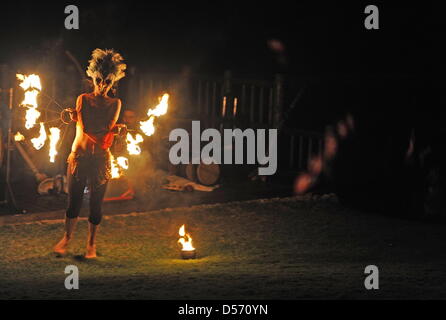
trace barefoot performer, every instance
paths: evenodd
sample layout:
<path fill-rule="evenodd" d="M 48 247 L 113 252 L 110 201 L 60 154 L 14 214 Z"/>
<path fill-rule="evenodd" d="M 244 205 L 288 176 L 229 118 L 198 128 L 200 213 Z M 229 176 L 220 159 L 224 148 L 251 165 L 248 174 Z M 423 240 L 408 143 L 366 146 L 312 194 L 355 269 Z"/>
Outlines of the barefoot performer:
<path fill-rule="evenodd" d="M 86 74 L 93 79 L 94 92 L 81 94 L 76 100 L 76 109 L 68 109 L 71 119 L 76 122 L 76 135 L 72 147 L 72 151 L 68 158 L 67 178 L 68 186 L 68 206 L 65 221 L 65 233 L 63 237 L 55 247 L 54 251 L 59 254 L 65 254 L 69 243 L 72 237 L 81 208 L 85 187 L 89 182 L 90 198 L 89 233 L 85 258 L 96 258 L 96 247 L 95 242 L 98 229 L 102 216 L 102 203 L 108 182 L 111 177 L 110 148 L 115 134 L 120 133 L 122 125 L 116 125 L 121 109 L 121 99 L 108 97 L 108 92 L 116 82 L 125 76 L 126 65 L 121 55 L 113 50 L 94 49 Z"/>

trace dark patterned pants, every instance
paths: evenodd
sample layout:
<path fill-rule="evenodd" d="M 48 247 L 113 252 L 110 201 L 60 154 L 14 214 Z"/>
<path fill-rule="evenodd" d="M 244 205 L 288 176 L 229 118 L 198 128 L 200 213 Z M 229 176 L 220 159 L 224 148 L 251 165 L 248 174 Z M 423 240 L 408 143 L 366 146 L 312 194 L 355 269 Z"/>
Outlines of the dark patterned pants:
<path fill-rule="evenodd" d="M 90 192 L 90 209 L 89 222 L 96 225 L 100 224 L 102 217 L 102 204 L 108 182 L 111 177 L 110 164 L 110 151 L 105 151 L 98 154 L 84 154 L 72 152 L 68 158 L 67 178 L 68 188 L 68 207 L 66 213 L 67 218 L 75 218 L 79 216 L 82 204 L 85 188 L 88 184 Z"/>

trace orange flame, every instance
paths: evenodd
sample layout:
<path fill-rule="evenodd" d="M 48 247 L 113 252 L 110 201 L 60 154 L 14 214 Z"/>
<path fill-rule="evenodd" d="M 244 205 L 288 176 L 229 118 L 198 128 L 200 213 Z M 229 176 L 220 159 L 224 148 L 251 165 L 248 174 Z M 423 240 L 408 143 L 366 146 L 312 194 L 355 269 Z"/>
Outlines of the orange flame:
<path fill-rule="evenodd" d="M 168 104 L 169 94 L 165 93 L 160 99 L 160 103 L 153 109 L 149 109 L 147 115 L 149 117 L 153 115 L 153 116 L 158 117 L 166 114 L 168 109 Z"/>
<path fill-rule="evenodd" d="M 50 148 L 49 152 L 50 162 L 54 163 L 55 159 L 55 157 L 58 153 L 56 149 L 57 142 L 59 141 L 60 137 L 60 129 L 55 127 L 53 127 L 49 129 L 50 133 Z"/>
<path fill-rule="evenodd" d="M 122 175 L 122 171 L 124 168 L 124 170 L 128 169 L 128 159 L 124 157 L 117 157 L 117 159 L 116 160 L 112 154 L 110 159 L 111 165 L 111 171 L 112 179 L 117 179 L 121 177 Z"/>
<path fill-rule="evenodd" d="M 20 86 L 24 89 L 25 93 L 24 99 L 20 105 L 27 108 L 25 119 L 26 119 L 25 127 L 28 129 L 32 128 L 36 123 L 37 119 L 40 117 L 40 113 L 37 109 L 38 105 L 37 101 L 37 97 L 41 90 L 42 89 L 39 76 L 34 74 L 28 76 L 20 74 L 16 74 L 16 76 L 21 82 Z"/>
<path fill-rule="evenodd" d="M 138 155 L 141 153 L 141 149 L 140 146 L 137 145 L 142 142 L 143 142 L 143 138 L 142 135 L 138 134 L 136 134 L 135 138 L 129 133 L 127 133 L 126 139 L 127 145 L 127 149 L 130 155 Z"/>
<path fill-rule="evenodd" d="M 140 123 L 140 127 L 144 134 L 148 135 L 146 136 L 150 136 L 155 132 L 154 121 L 154 117 L 152 116 L 146 121 L 141 121 Z"/>
<path fill-rule="evenodd" d="M 128 159 L 125 157 L 120 156 L 120 157 L 117 158 L 117 162 L 118 166 L 122 168 L 123 169 L 127 170 L 129 166 Z"/>
<path fill-rule="evenodd" d="M 17 132 L 14 137 L 14 140 L 17 141 L 24 141 L 25 139 L 25 137 L 19 132 Z"/>
<path fill-rule="evenodd" d="M 40 133 L 39 137 L 31 139 L 31 142 L 36 150 L 40 150 L 45 144 L 45 142 L 47 138 L 47 136 L 44 124 L 42 123 L 40 123 Z"/>
<path fill-rule="evenodd" d="M 182 246 L 182 251 L 190 251 L 195 250 L 195 249 L 192 244 L 192 239 L 189 234 L 188 235 L 185 231 L 185 226 L 184 224 L 180 227 L 179 232 L 180 238 L 178 241 Z"/>
<path fill-rule="evenodd" d="M 155 117 L 158 117 L 166 114 L 168 109 L 168 104 L 169 94 L 165 93 L 159 100 L 160 101 L 158 105 L 154 108 L 148 110 L 147 115 L 149 119 L 145 121 L 140 121 L 140 127 L 144 134 L 148 135 L 146 136 L 151 136 L 155 131 L 154 121 Z"/>

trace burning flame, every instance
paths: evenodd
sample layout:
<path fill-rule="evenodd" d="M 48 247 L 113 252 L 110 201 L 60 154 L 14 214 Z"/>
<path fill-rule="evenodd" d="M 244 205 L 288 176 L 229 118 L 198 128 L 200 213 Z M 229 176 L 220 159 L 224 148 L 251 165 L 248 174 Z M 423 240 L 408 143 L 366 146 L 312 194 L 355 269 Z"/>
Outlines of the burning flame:
<path fill-rule="evenodd" d="M 135 138 L 129 133 L 127 133 L 126 139 L 127 145 L 127 149 L 130 155 L 138 155 L 141 153 L 141 149 L 140 146 L 137 145 L 142 142 L 143 142 L 143 138 L 142 135 L 138 134 L 137 133 Z"/>
<path fill-rule="evenodd" d="M 146 121 L 141 121 L 140 123 L 140 127 L 143 132 L 148 136 L 150 136 L 155 132 L 154 121 L 154 117 L 152 116 Z"/>
<path fill-rule="evenodd" d="M 192 244 L 192 239 L 189 234 L 188 235 L 185 231 L 185 225 L 182 225 L 179 230 L 180 239 L 178 241 L 182 246 L 182 250 L 185 251 L 190 251 L 195 250 L 195 249 Z"/>
<path fill-rule="evenodd" d="M 147 115 L 149 119 L 145 121 L 140 121 L 140 127 L 143 132 L 148 136 L 150 136 L 155 132 L 154 121 L 155 117 L 158 117 L 166 114 L 168 109 L 168 104 L 169 94 L 165 93 L 159 100 L 160 100 L 159 104 L 154 108 L 148 110 Z"/>
<path fill-rule="evenodd" d="M 122 175 L 122 169 L 128 169 L 128 159 L 124 157 L 117 157 L 117 159 L 116 160 L 112 154 L 110 159 L 111 163 L 111 171 L 112 179 L 117 179 L 121 177 Z"/>
<path fill-rule="evenodd" d="M 37 101 L 37 97 L 41 90 L 42 89 L 39 76 L 34 74 L 28 76 L 20 74 L 16 74 L 16 76 L 21 82 L 20 86 L 24 89 L 25 93 L 24 99 L 20 105 L 27 108 L 25 119 L 26 119 L 25 127 L 28 129 L 32 128 L 36 123 L 37 119 L 40 117 L 40 113 L 37 109 L 38 105 Z"/>
<path fill-rule="evenodd" d="M 168 108 L 168 104 L 169 94 L 165 93 L 160 99 L 160 103 L 153 109 L 149 109 L 148 113 L 147 114 L 149 117 L 153 115 L 153 116 L 158 117 L 163 115 L 167 113 Z"/>
<path fill-rule="evenodd" d="M 40 123 L 40 133 L 39 137 L 31 139 L 31 141 L 33 145 L 36 150 L 40 150 L 44 145 L 47 138 L 47 136 L 45 128 L 43 123 Z"/>
<path fill-rule="evenodd" d="M 118 166 L 124 169 L 128 169 L 129 165 L 128 160 L 126 157 L 124 157 L 121 156 L 117 158 L 117 162 Z"/>
<path fill-rule="evenodd" d="M 17 132 L 14 137 L 14 140 L 17 141 L 24 141 L 25 139 L 25 137 L 19 132 Z"/>
<path fill-rule="evenodd" d="M 53 127 L 49 129 L 50 133 L 50 151 L 49 149 L 50 162 L 54 163 L 55 159 L 55 156 L 58 154 L 56 148 L 57 142 L 59 141 L 60 137 L 60 129 L 55 127 Z"/>

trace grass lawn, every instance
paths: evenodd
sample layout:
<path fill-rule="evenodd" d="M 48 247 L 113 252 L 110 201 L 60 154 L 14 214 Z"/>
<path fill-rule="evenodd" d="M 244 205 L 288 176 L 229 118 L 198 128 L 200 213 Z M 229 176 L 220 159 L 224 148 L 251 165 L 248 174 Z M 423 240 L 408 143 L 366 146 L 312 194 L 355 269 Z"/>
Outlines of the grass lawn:
<path fill-rule="evenodd" d="M 326 202 L 301 201 L 295 198 L 284 198 L 161 210 L 151 212 L 109 217 L 103 221 L 98 240 L 99 259 L 92 261 L 84 261 L 78 257 L 84 253 L 87 225 L 85 220 L 80 221 L 68 257 L 56 258 L 50 251 L 62 235 L 63 229 L 62 221 L 44 221 L 26 224 L 0 226 L 0 299 L 234 299 L 280 299 L 319 298 L 327 299 L 350 298 L 368 299 L 385 298 L 446 298 L 446 226 L 397 219 L 357 212 Z M 190 261 L 179 259 L 178 230 L 183 223 L 194 240 L 198 258 Z M 371 264 L 378 265 L 380 273 L 380 290 L 364 290 L 364 268 Z M 78 266 L 80 273 L 80 290 L 65 290 L 65 267 L 72 264 Z"/>

